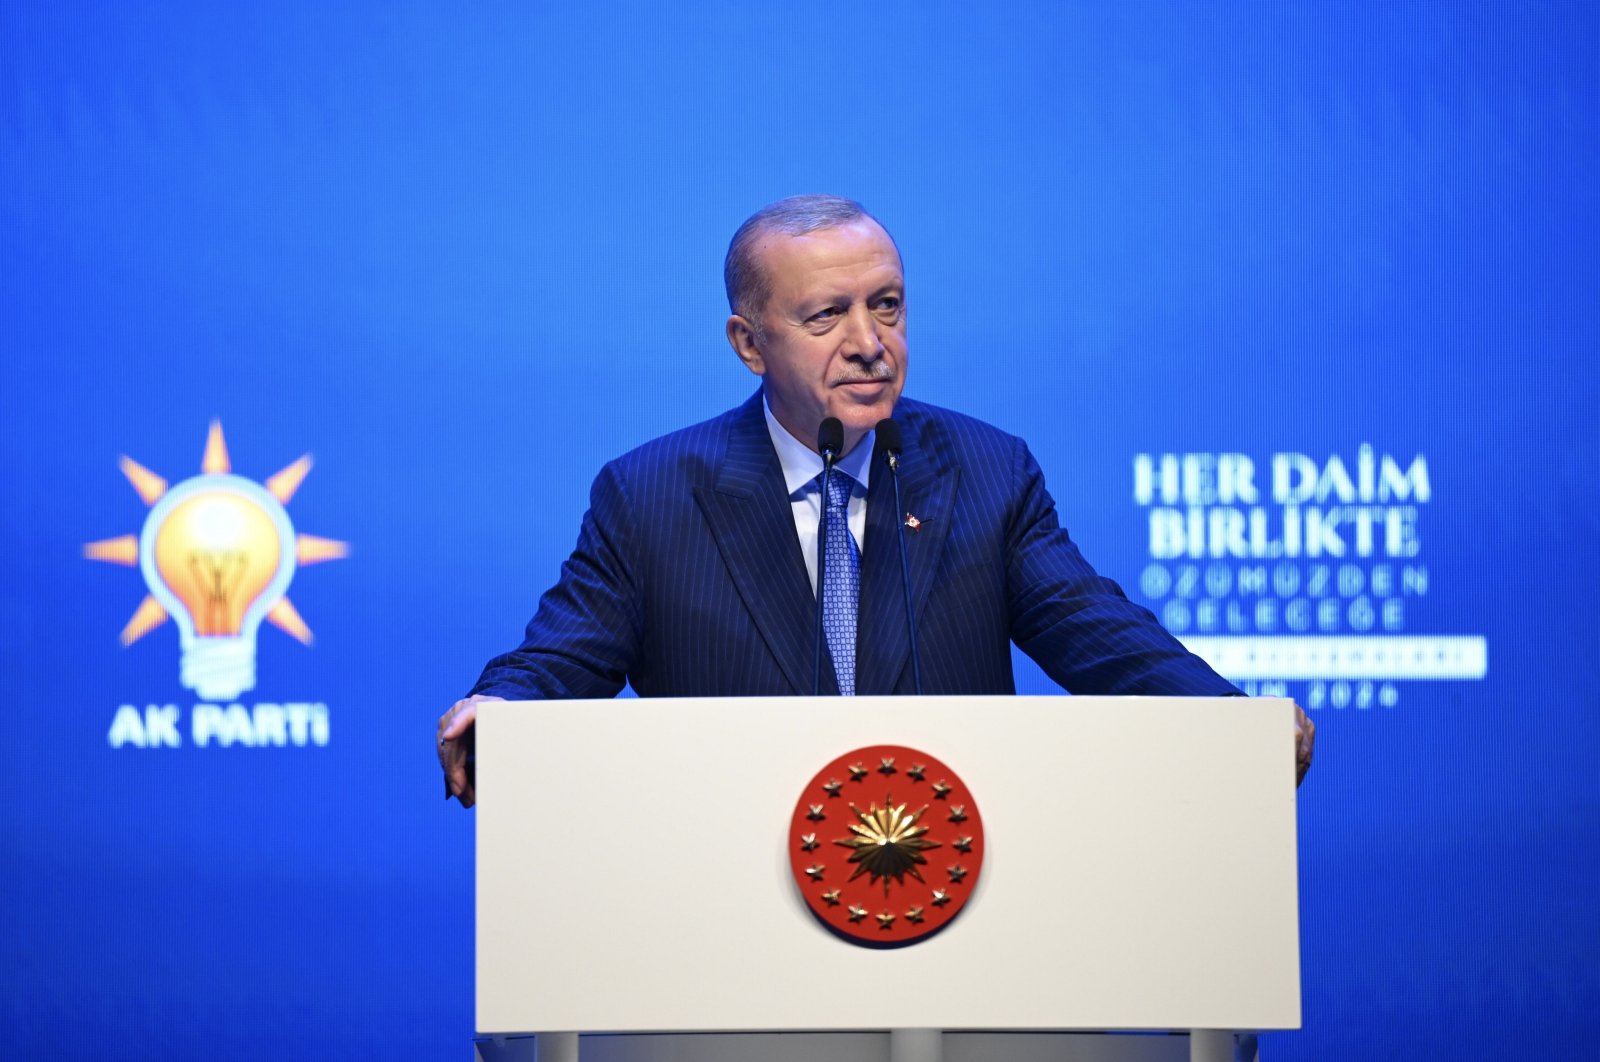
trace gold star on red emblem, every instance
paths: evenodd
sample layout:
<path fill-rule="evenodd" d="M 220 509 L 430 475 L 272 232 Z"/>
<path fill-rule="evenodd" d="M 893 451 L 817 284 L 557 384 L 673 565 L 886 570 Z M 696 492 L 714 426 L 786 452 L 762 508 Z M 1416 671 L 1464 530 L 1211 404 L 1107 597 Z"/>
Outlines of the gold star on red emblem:
<path fill-rule="evenodd" d="M 921 882 L 918 866 L 928 862 L 922 852 L 940 846 L 924 837 L 929 828 L 917 824 L 926 807 L 910 816 L 904 815 L 906 804 L 879 809 L 874 804 L 865 813 L 852 804 L 851 809 L 859 820 L 850 826 L 852 836 L 833 843 L 853 849 L 849 862 L 859 864 L 850 881 L 868 872 L 873 882 L 883 877 L 886 891 L 891 877 L 902 884 L 907 873 Z"/>
<path fill-rule="evenodd" d="M 860 748 L 834 759 L 812 778 L 795 807 L 789 839 L 792 872 L 799 886 L 798 893 L 811 912 L 845 940 L 880 946 L 914 943 L 945 928 L 970 901 L 982 867 L 984 842 L 978 808 L 961 778 L 946 764 L 915 749 L 887 745 Z M 817 853 L 836 847 L 848 850 L 841 862 Z M 959 859 L 934 860 L 941 848 Z M 935 800 L 946 800 L 938 814 L 929 814 Z M 830 803 L 848 788 L 853 799 Z"/>

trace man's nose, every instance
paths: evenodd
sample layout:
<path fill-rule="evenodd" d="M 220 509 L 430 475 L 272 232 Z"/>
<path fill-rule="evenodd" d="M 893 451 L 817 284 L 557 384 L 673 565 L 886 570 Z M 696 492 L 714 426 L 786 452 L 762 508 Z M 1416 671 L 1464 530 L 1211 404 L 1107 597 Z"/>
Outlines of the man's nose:
<path fill-rule="evenodd" d="M 874 362 L 883 356 L 886 352 L 878 331 L 878 322 L 867 307 L 863 305 L 853 308 L 848 318 L 847 346 L 844 352 L 847 356 L 868 362 Z"/>

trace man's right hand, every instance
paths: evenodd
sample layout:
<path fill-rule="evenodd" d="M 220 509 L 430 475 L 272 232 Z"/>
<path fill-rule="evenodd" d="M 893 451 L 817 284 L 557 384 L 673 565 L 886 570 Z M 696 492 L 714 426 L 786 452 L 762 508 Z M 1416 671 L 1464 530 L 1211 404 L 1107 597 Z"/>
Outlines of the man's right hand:
<path fill-rule="evenodd" d="M 440 718 L 437 729 L 437 754 L 445 778 L 447 790 L 446 799 L 454 795 L 465 809 L 475 804 L 475 792 L 467 772 L 467 763 L 474 746 L 474 726 L 477 704 L 487 701 L 500 701 L 504 698 L 486 695 L 473 695 L 457 702 Z"/>

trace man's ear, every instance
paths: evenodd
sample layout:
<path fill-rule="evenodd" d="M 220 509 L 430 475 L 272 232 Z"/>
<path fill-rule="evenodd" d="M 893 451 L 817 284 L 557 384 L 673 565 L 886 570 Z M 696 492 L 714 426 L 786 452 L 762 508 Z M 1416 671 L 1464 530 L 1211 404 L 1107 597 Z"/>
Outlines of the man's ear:
<path fill-rule="evenodd" d="M 766 370 L 763 356 L 759 348 L 754 325 L 744 317 L 739 315 L 732 315 L 727 320 L 725 328 L 728 340 L 737 357 L 755 375 L 764 375 Z"/>

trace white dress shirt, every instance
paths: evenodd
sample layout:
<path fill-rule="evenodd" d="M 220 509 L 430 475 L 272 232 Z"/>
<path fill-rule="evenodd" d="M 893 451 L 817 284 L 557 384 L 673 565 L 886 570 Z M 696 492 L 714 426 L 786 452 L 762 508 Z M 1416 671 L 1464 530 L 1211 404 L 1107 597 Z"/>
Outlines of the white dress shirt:
<path fill-rule="evenodd" d="M 823 461 L 820 455 L 792 435 L 775 417 L 764 400 L 763 407 L 769 432 L 781 465 L 792 509 L 795 526 L 814 594 L 817 590 L 817 557 L 818 527 L 823 509 L 821 486 L 817 478 L 823 472 Z M 854 481 L 847 507 L 848 528 L 860 551 L 864 544 L 868 479 L 872 462 L 874 433 L 868 432 L 849 453 L 835 461 L 834 469 L 849 474 Z"/>

